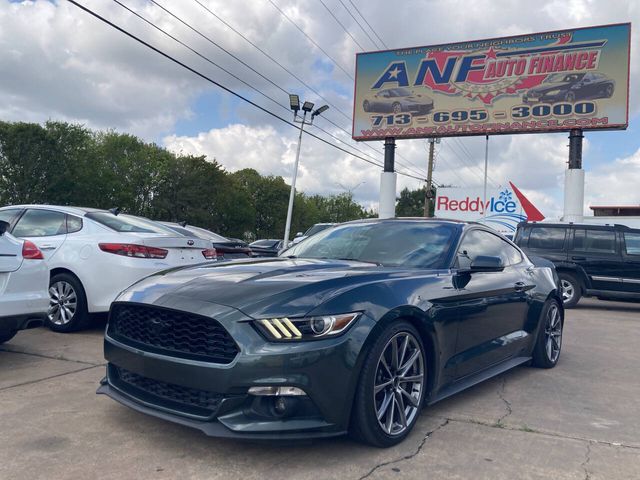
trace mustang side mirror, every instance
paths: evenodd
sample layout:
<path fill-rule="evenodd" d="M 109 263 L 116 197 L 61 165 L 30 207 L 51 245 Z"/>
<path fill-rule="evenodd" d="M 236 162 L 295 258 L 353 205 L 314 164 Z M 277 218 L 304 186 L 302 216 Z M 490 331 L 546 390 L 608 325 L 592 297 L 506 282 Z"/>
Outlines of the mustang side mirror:
<path fill-rule="evenodd" d="M 10 225 L 8 222 L 4 221 L 0 221 L 0 236 L 4 235 L 5 232 L 9 230 L 10 226 Z"/>
<path fill-rule="evenodd" d="M 504 266 L 501 258 L 496 256 L 477 256 L 472 260 L 469 270 L 472 272 L 498 272 L 504 270 Z"/>
<path fill-rule="evenodd" d="M 299 237 L 303 236 L 303 233 L 301 232 L 297 232 L 295 236 L 296 238 Z"/>

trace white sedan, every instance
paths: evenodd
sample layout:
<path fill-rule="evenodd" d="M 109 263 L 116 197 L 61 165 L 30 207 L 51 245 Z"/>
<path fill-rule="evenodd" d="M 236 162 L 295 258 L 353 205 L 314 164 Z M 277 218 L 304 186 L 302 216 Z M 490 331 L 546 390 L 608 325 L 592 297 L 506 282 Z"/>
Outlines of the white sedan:
<path fill-rule="evenodd" d="M 0 219 L 9 222 L 13 236 L 30 240 L 42 251 L 50 269 L 49 291 L 50 303 L 46 323 L 53 330 L 63 332 L 77 330 L 87 325 L 90 313 L 107 312 L 111 303 L 121 291 L 150 274 L 170 268 L 201 263 L 216 259 L 216 254 L 209 241 L 179 236 L 163 226 L 145 219 L 98 209 L 37 205 L 20 205 L 0 208 Z"/>
<path fill-rule="evenodd" d="M 0 344 L 10 340 L 19 330 L 41 326 L 45 318 L 49 303 L 48 287 L 49 283 L 48 271 L 42 252 L 30 241 L 18 239 L 6 232 L 9 227 L 8 222 L 0 221 Z"/>

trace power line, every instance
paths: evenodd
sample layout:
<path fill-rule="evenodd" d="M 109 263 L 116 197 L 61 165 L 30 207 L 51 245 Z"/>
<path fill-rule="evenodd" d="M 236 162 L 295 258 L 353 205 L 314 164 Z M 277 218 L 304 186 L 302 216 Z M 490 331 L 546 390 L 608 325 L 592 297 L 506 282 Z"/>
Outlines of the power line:
<path fill-rule="evenodd" d="M 349 0 L 350 4 L 352 5 L 355 10 L 360 16 L 378 39 L 387 50 L 389 48 L 377 33 L 375 29 L 371 26 L 367 20 L 357 7 L 352 0 Z"/>
<path fill-rule="evenodd" d="M 319 0 L 320 2 L 327 11 L 341 27 L 353 41 L 360 49 L 362 51 L 366 50 L 362 47 L 362 46 L 357 40 L 342 23 L 337 17 L 327 6 L 324 2 L 323 0 Z"/>
<path fill-rule="evenodd" d="M 193 0 L 212 15 L 231 29 L 237 34 L 286 71 L 312 91 L 318 95 L 330 105 L 335 108 L 348 119 L 351 118 L 341 110 L 333 105 L 318 92 L 290 71 L 279 62 L 252 42 L 245 36 L 218 15 L 216 14 L 198 0 Z M 246 66 L 254 71 L 256 71 L 236 56 L 231 54 L 208 37 L 171 12 L 165 7 L 159 4 L 154 0 L 149 0 L 195 32 L 221 49 Z M 397 156 L 414 167 L 412 168 L 398 161 L 397 163 L 402 166 L 419 175 L 425 175 L 418 167 L 407 159 L 398 154 Z M 351 133 L 344 128 L 337 124 L 327 117 L 323 116 L 322 118 L 351 137 Z M 364 154 L 368 155 L 360 149 L 339 139 L 325 130 L 322 129 L 316 125 L 316 127 L 334 138 Z M 258 72 L 257 73 L 262 77 L 288 95 L 286 91 L 262 74 Z M 375 151 L 374 147 L 368 144 L 366 144 L 368 148 L 370 148 Z M 285 17 L 291 21 L 283 12 L 281 12 Z M 327 55 L 318 45 L 319 48 Z"/>
<path fill-rule="evenodd" d="M 471 153 L 463 143 L 458 137 L 453 137 L 460 149 L 470 160 L 474 165 L 481 173 L 483 177 L 484 182 L 484 170 L 479 167 L 475 165 L 475 161 Z M 500 186 L 487 172 L 487 178 L 493 183 L 495 187 Z"/>
<path fill-rule="evenodd" d="M 67 0 L 72 4 L 106 24 L 146 47 L 203 79 L 217 86 L 228 93 L 253 106 L 270 116 L 279 120 L 284 123 L 297 129 L 300 128 L 295 124 L 287 120 L 218 82 L 161 50 L 107 19 L 97 13 L 74 0 Z M 375 166 L 382 167 L 382 165 L 373 161 L 355 154 L 319 136 L 307 131 L 303 131 L 308 135 L 353 157 L 364 161 Z M 422 180 L 421 178 L 402 172 L 398 172 L 398 174 Z"/>
<path fill-rule="evenodd" d="M 253 42 L 221 17 L 198 0 L 193 0 L 200 6 L 239 36 L 270 60 L 298 81 L 308 89 L 328 104 L 334 109 L 341 114 L 348 120 L 351 121 L 351 116 L 346 113 L 338 107 L 333 104 L 316 90 L 293 72 L 272 56 Z"/>
<path fill-rule="evenodd" d="M 341 113 L 348 119 L 351 118 L 337 107 L 331 103 L 318 92 L 275 59 L 252 42 L 245 36 L 218 15 L 216 14 L 198 0 L 193 0 L 199 5 L 216 18 L 257 49 L 264 55 L 282 68 L 334 108 Z M 279 89 L 288 95 L 288 92 L 261 73 L 258 72 L 236 56 L 230 53 L 225 49 L 195 28 L 154 0 L 149 0 L 193 31 L 210 42 L 241 63 L 257 73 Z M 403 157 L 399 155 L 397 155 L 415 168 L 412 168 L 398 161 L 398 164 L 420 175 L 425 175 L 415 165 Z M 325 130 L 322 129 L 316 125 L 316 127 L 333 138 L 368 156 L 370 156 L 358 148 L 339 139 Z M 323 115 L 323 119 L 350 136 L 351 133 Z M 368 148 L 375 150 L 371 145 L 366 144 Z M 263 92 L 259 92 L 264 96 Z M 271 97 L 270 100 L 275 101 Z"/>
<path fill-rule="evenodd" d="M 351 17 L 365 34 L 377 50 L 378 49 L 379 49 L 378 43 L 375 41 L 362 25 L 360 21 L 354 16 L 343 1 L 344 0 L 339 0 L 340 3 L 348 13 Z"/>
<path fill-rule="evenodd" d="M 467 167 L 469 172 L 479 178 L 484 183 L 484 173 L 482 169 L 476 165 L 468 161 L 462 156 L 461 156 L 459 152 L 453 149 L 452 143 L 446 143 L 450 150 L 458 159 L 463 167 Z"/>
<path fill-rule="evenodd" d="M 178 43 L 206 61 L 210 63 L 244 84 L 264 97 L 276 104 L 288 113 L 290 109 L 280 103 L 272 97 L 266 94 L 254 86 L 245 81 L 226 69 L 222 67 L 210 59 L 183 42 L 163 29 L 120 2 L 119 0 L 112 0 L 116 3 L 143 21 Z M 371 158 L 373 158 L 371 155 L 337 137 L 324 129 L 316 125 L 313 125 L 318 129 L 339 142 L 350 147 Z"/>
<path fill-rule="evenodd" d="M 303 30 L 282 10 L 272 1 L 274 0 L 268 0 L 280 13 L 286 19 L 299 30 L 302 34 L 331 60 L 338 68 L 344 72 L 347 77 L 354 81 L 354 77 L 346 70 L 332 57 L 316 42 Z"/>

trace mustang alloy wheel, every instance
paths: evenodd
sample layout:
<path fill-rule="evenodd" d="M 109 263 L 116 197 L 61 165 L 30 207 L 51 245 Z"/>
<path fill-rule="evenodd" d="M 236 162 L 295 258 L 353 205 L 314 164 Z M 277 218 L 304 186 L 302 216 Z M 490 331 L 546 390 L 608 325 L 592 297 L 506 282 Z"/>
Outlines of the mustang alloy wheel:
<path fill-rule="evenodd" d="M 86 296 L 81 283 L 75 276 L 67 273 L 61 273 L 51 277 L 49 291 L 50 303 L 47 315 L 46 323 L 49 328 L 55 331 L 62 332 L 70 332 L 84 327 L 88 321 L 88 317 Z"/>
<path fill-rule="evenodd" d="M 374 397 L 377 419 L 380 426 L 388 435 L 396 435 L 404 433 L 417 415 L 424 382 L 424 365 L 421 347 L 417 340 L 411 333 L 403 332 L 397 334 L 388 342 L 379 358 L 375 376 Z"/>
<path fill-rule="evenodd" d="M 557 300 L 552 299 L 547 301 L 541 313 L 538 337 L 533 352 L 533 364 L 538 367 L 543 368 L 551 368 L 556 365 L 560 356 L 562 344 L 563 326 L 563 317 L 561 308 Z"/>
<path fill-rule="evenodd" d="M 407 321 L 399 320 L 388 326 L 374 342 L 363 364 L 352 415 L 352 433 L 361 440 L 379 447 L 389 447 L 402 441 L 409 433 L 415 424 L 423 404 L 426 390 L 427 366 L 424 346 L 417 330 Z"/>
<path fill-rule="evenodd" d="M 545 350 L 547 355 L 547 359 L 552 363 L 556 363 L 560 354 L 562 339 L 562 323 L 559 307 L 554 303 L 547 311 L 545 327 Z"/>

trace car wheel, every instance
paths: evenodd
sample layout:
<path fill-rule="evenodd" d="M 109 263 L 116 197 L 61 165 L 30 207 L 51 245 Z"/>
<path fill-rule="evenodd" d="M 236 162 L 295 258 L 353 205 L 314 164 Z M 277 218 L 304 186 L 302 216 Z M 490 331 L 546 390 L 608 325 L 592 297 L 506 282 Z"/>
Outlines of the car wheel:
<path fill-rule="evenodd" d="M 11 330 L 11 331 L 0 333 L 0 344 L 2 344 L 9 341 L 10 340 L 17 334 L 17 330 Z"/>
<path fill-rule="evenodd" d="M 565 97 L 565 101 L 570 102 L 575 102 L 576 98 L 575 93 L 571 91 L 570 91 L 566 93 Z"/>
<path fill-rule="evenodd" d="M 394 104 L 393 102 L 392 109 L 393 113 L 398 114 L 398 113 L 402 113 L 402 106 L 400 103 L 396 102 Z"/>
<path fill-rule="evenodd" d="M 378 447 L 389 447 L 397 444 L 404 440 L 414 426 L 420 413 L 424 401 L 427 375 L 427 366 L 424 346 L 418 332 L 408 321 L 398 321 L 387 327 L 375 341 L 364 362 L 357 389 L 352 418 L 352 434 L 362 441 Z"/>
<path fill-rule="evenodd" d="M 363 103 L 363 109 L 365 112 L 369 112 L 370 110 L 370 105 L 369 101 L 365 100 Z"/>
<path fill-rule="evenodd" d="M 540 368 L 553 368 L 557 363 L 560 355 L 562 343 L 563 323 L 561 309 L 559 303 L 555 300 L 549 300 L 545 305 L 541 314 L 538 337 L 533 352 L 533 365 Z"/>
<path fill-rule="evenodd" d="M 58 332 L 69 332 L 78 330 L 86 326 L 88 322 L 88 316 L 86 296 L 83 287 L 76 277 L 70 274 L 62 273 L 53 276 L 50 281 L 49 295 L 50 297 L 50 304 L 47 315 L 46 324 L 52 330 Z"/>
<path fill-rule="evenodd" d="M 582 295 L 582 291 L 580 283 L 574 275 L 560 271 L 559 275 L 563 304 L 565 308 L 573 308 L 578 302 Z"/>
<path fill-rule="evenodd" d="M 614 85 L 608 84 L 605 89 L 605 96 L 606 98 L 610 98 L 613 94 L 614 89 L 613 86 Z"/>

